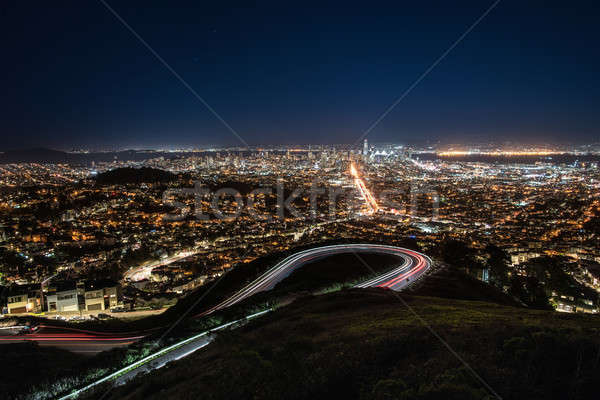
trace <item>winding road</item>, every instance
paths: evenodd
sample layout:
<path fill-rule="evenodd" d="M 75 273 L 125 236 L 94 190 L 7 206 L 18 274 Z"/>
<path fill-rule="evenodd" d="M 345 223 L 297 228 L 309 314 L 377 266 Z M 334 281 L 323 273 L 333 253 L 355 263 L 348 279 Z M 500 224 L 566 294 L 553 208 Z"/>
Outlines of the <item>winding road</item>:
<path fill-rule="evenodd" d="M 200 317 L 231 306 L 257 293 L 269 290 L 288 276 L 295 270 L 312 261 L 336 254 L 349 253 L 373 253 L 393 255 L 399 257 L 402 261 L 397 267 L 356 286 L 357 288 L 376 287 L 387 288 L 396 291 L 402 290 L 413 283 L 429 269 L 432 263 L 430 258 L 423 254 L 415 251 L 395 246 L 371 244 L 340 244 L 309 249 L 298 252 L 281 261 L 239 291 L 220 303 L 195 316 Z M 43 345 L 57 346 L 79 353 L 95 353 L 115 347 L 125 346 L 146 336 L 149 332 L 138 332 L 126 334 L 109 334 L 100 332 L 84 331 L 73 328 L 62 328 L 58 329 L 47 326 L 33 333 L 5 336 L 0 336 L 0 343 L 10 343 L 26 341 L 35 341 Z"/>
<path fill-rule="evenodd" d="M 412 250 L 394 246 L 371 244 L 342 244 L 314 248 L 298 252 L 288 257 L 280 262 L 235 294 L 222 302 L 198 315 L 203 316 L 213 312 L 233 305 L 257 293 L 271 289 L 294 271 L 309 262 L 336 254 L 349 253 L 373 253 L 395 255 L 402 259 L 403 263 L 392 270 L 367 281 L 355 286 L 359 288 L 374 287 L 382 287 L 400 291 L 413 282 L 430 268 L 432 263 L 430 258 L 423 254 Z"/>

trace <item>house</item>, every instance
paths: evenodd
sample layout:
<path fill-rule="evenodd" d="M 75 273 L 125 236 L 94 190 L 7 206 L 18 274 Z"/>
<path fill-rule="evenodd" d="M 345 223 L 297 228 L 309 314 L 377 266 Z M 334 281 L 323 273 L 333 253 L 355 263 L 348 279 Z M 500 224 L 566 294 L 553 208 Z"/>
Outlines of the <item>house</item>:
<path fill-rule="evenodd" d="M 119 284 L 111 280 L 100 280 L 96 281 L 89 281 L 85 282 L 85 304 L 84 311 L 95 311 L 106 310 L 118 306 L 121 300 L 121 288 Z"/>
<path fill-rule="evenodd" d="M 84 306 L 83 287 L 72 281 L 68 281 L 66 282 L 57 282 L 53 284 L 48 288 L 48 292 L 46 296 L 47 311 L 51 312 L 74 312 L 82 310 Z"/>
<path fill-rule="evenodd" d="M 38 285 L 17 285 L 9 288 L 7 296 L 7 308 L 9 314 L 16 314 L 32 312 L 41 312 L 41 304 L 40 289 Z"/>

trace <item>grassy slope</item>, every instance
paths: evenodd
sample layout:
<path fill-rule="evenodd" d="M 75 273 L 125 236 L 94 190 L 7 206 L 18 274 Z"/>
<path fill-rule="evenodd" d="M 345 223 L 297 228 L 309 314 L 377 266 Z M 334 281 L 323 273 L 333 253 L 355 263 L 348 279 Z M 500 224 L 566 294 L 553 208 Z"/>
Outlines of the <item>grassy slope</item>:
<path fill-rule="evenodd" d="M 391 270 L 399 265 L 403 262 L 399 257 L 385 254 L 362 253 L 361 257 L 371 268 L 365 267 L 355 254 L 341 254 L 333 255 L 307 263 L 293 272 L 275 287 L 274 290 L 283 292 L 288 291 L 309 291 L 313 292 L 325 288 L 341 283 L 366 280 L 373 276 L 373 272 L 380 273 Z"/>
<path fill-rule="evenodd" d="M 39 383 L 41 375 L 46 380 L 56 379 L 61 375 L 77 373 L 79 368 L 85 365 L 86 357 L 81 356 L 67 351 L 49 347 L 39 346 L 35 343 L 0 344 L 0 399 L 7 399 L 14 398 L 18 394 L 22 393 L 23 389 Z"/>
<path fill-rule="evenodd" d="M 195 398 L 218 399 L 342 398 L 413 399 L 467 399 L 486 398 L 488 392 L 391 292 L 377 289 L 361 290 L 354 289 L 320 296 L 303 298 L 243 328 L 222 334 L 215 343 L 206 349 L 120 388 L 113 389 L 105 399 L 191 399 Z M 596 398 L 596 384 L 600 379 L 600 320 L 596 317 L 531 310 L 484 302 L 402 295 L 408 305 L 437 332 L 505 399 L 531 399 Z"/>
<path fill-rule="evenodd" d="M 483 301 L 517 307 L 522 307 L 520 303 L 500 290 L 473 277 L 459 270 L 449 267 L 440 269 L 429 275 L 415 286 L 408 289 L 410 293 L 415 295 L 439 297 L 453 299 Z"/>

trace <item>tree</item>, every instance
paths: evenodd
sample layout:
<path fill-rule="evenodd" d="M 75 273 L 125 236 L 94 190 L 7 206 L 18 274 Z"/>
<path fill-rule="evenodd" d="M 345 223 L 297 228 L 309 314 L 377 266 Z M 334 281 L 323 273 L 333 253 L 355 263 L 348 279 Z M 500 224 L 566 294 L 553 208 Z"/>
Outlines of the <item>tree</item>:
<path fill-rule="evenodd" d="M 513 296 L 532 308 L 543 309 L 551 309 L 547 295 L 543 285 L 539 281 L 537 278 L 530 276 L 529 277 L 513 276 L 510 283 L 509 293 Z"/>
<path fill-rule="evenodd" d="M 487 264 L 490 271 L 490 279 L 493 284 L 501 288 L 509 284 L 508 273 L 508 269 L 509 259 L 508 255 L 505 251 L 494 245 L 491 244 L 486 247 L 486 252 L 488 256 Z"/>
<path fill-rule="evenodd" d="M 477 260 L 477 254 L 476 250 L 470 247 L 464 242 L 452 239 L 448 240 L 444 240 L 441 244 L 441 256 L 445 262 L 458 268 L 465 269 L 467 273 L 472 273 L 473 270 L 481 270 L 486 267 L 481 262 Z"/>

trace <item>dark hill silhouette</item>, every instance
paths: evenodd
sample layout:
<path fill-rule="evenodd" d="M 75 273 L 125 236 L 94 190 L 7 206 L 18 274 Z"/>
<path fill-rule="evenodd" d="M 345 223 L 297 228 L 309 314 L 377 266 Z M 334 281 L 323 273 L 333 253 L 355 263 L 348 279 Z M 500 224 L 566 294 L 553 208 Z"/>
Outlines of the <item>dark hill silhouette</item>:
<path fill-rule="evenodd" d="M 6 151 L 0 154 L 0 163 L 21 163 L 23 162 L 28 163 L 32 162 L 53 163 L 58 163 L 71 162 L 75 161 L 71 154 L 61 151 L 44 148 L 31 148 L 33 149 L 14 150 Z"/>
<path fill-rule="evenodd" d="M 120 168 L 112 170 L 99 174 L 96 178 L 96 182 L 101 185 L 122 184 L 151 183 L 165 183 L 174 181 L 178 179 L 178 175 L 163 170 L 151 168 L 131 168 Z"/>

